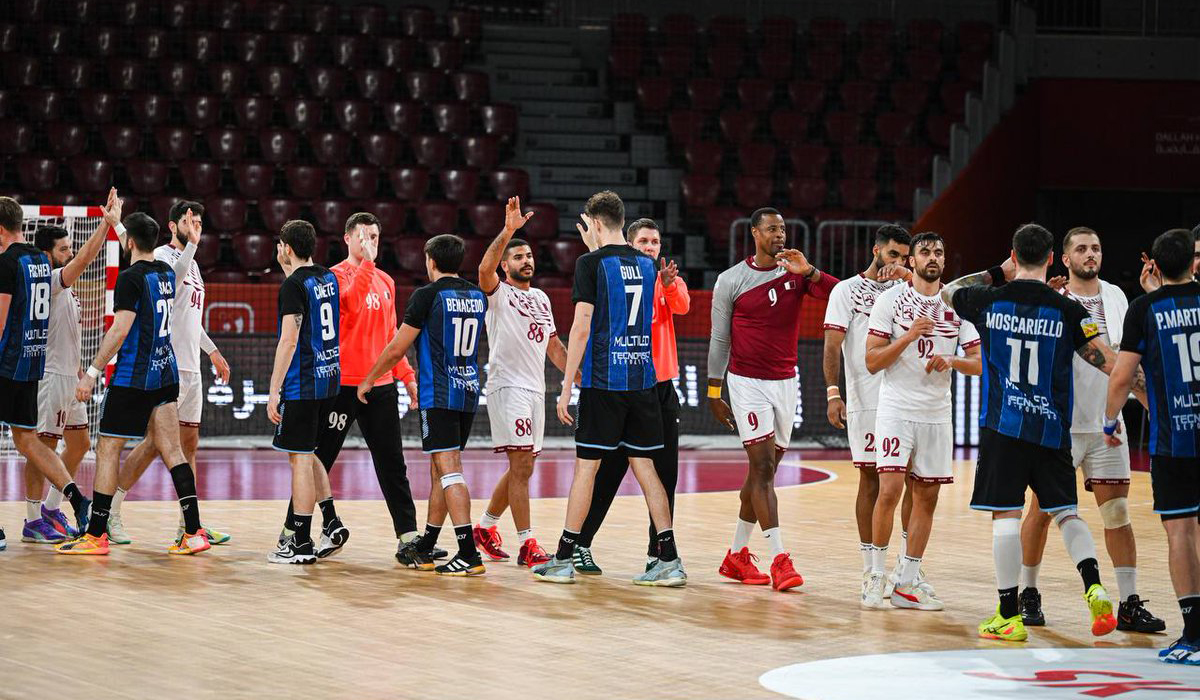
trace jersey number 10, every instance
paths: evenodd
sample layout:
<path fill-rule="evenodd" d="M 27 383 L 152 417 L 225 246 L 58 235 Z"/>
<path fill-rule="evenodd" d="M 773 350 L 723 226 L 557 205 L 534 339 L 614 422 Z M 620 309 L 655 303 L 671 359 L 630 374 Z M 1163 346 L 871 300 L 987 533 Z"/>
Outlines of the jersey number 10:
<path fill-rule="evenodd" d="M 479 319 L 475 318 L 452 317 L 451 322 L 454 329 L 454 354 L 458 357 L 468 357 L 474 354 L 475 349 L 478 338 Z"/>
<path fill-rule="evenodd" d="M 1200 331 L 1189 334 L 1176 334 L 1171 336 L 1171 341 L 1177 348 L 1181 366 L 1181 374 L 1183 382 L 1193 382 L 1200 378 Z"/>

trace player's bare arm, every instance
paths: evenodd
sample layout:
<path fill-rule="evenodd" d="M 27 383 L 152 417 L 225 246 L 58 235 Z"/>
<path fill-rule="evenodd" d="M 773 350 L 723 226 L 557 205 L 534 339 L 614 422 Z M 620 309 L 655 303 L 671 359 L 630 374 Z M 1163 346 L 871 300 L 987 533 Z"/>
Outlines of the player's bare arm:
<path fill-rule="evenodd" d="M 729 363 L 731 340 L 731 325 L 733 300 L 727 290 L 727 286 L 723 287 L 719 279 L 713 291 L 711 313 L 710 342 L 707 367 L 708 373 L 708 383 L 707 396 L 710 411 L 720 424 L 724 425 L 731 430 L 736 430 L 732 410 L 728 403 L 721 398 L 722 394 L 723 378 Z"/>
<path fill-rule="evenodd" d="M 558 336 L 554 335 L 549 340 L 547 344 L 547 356 L 554 366 L 565 373 L 567 358 L 567 351 L 566 347 Z"/>
<path fill-rule="evenodd" d="M 267 414 L 272 423 L 277 424 L 281 422 L 282 417 L 279 411 L 280 395 L 286 374 L 298 343 L 298 339 L 304 316 L 300 314 L 288 314 L 280 325 L 280 337 L 277 345 L 269 387 L 269 397 L 267 407 Z"/>
<path fill-rule="evenodd" d="M 1109 376 L 1108 390 L 1105 414 L 1105 424 L 1104 429 L 1106 442 L 1111 446 L 1121 445 L 1119 419 L 1121 410 L 1125 403 L 1130 392 L 1134 387 L 1137 376 L 1140 372 L 1141 354 L 1127 351 L 1121 351 L 1117 356 L 1115 364 Z M 1143 379 L 1143 395 L 1144 393 L 1144 377 Z"/>
<path fill-rule="evenodd" d="M 367 403 L 366 397 L 379 377 L 388 372 L 404 357 L 420 333 L 420 329 L 410 325 L 403 323 L 393 337 L 357 388 L 358 399 L 363 403 Z"/>
<path fill-rule="evenodd" d="M 827 387 L 827 419 L 832 426 L 839 429 L 844 429 L 846 415 L 846 408 L 844 400 L 840 395 L 839 384 L 842 361 L 842 346 L 845 336 L 845 331 L 827 328 L 825 332 L 824 339 L 822 366 L 824 377 Z"/>
<path fill-rule="evenodd" d="M 871 334 L 867 336 L 865 361 L 866 367 L 870 373 L 875 374 L 892 365 L 909 345 L 926 333 L 931 333 L 935 327 L 934 320 L 927 318 L 917 318 L 905 334 L 896 339 L 886 338 Z"/>
<path fill-rule="evenodd" d="M 80 248 L 73 258 L 64 266 L 61 275 L 62 287 L 71 287 L 79 278 L 91 262 L 96 258 L 103 246 L 107 236 L 107 232 L 110 227 L 115 230 L 116 225 L 121 222 L 122 203 L 118 196 L 116 188 L 111 188 L 105 205 L 100 207 L 104 218 L 98 225 L 95 231 Z"/>
<path fill-rule="evenodd" d="M 570 425 L 574 422 L 569 410 L 569 405 L 573 380 L 580 368 L 585 350 L 590 337 L 590 329 L 592 316 L 594 312 L 594 305 L 590 303 L 581 301 L 576 303 L 574 320 L 571 327 L 564 371 L 564 379 L 561 392 L 556 407 L 557 416 L 562 423 Z"/>
<path fill-rule="evenodd" d="M 978 376 L 982 375 L 982 359 L 981 348 L 977 345 L 970 348 L 965 349 L 965 356 L 951 355 L 937 355 L 930 359 L 925 368 L 926 374 L 935 371 L 948 371 L 953 370 L 967 375 Z"/>
<path fill-rule="evenodd" d="M 896 280 L 910 280 L 913 274 L 911 270 L 902 263 L 893 262 L 883 266 L 877 273 L 877 280 L 881 282 Z"/>
<path fill-rule="evenodd" d="M 952 298 L 955 292 L 963 288 L 980 285 L 991 285 L 1000 280 L 994 279 L 992 270 L 997 268 L 969 274 L 956 279 L 943 287 L 941 293 L 944 303 L 953 308 Z M 999 267 L 1003 274 L 1005 280 L 1011 280 L 1016 275 L 1016 262 L 1010 257 L 1003 262 Z"/>
<path fill-rule="evenodd" d="M 209 358 L 212 363 L 217 375 L 218 382 L 226 384 L 229 382 L 231 370 L 228 362 L 208 335 L 204 328 L 200 328 L 199 344 L 201 348 Z"/>
<path fill-rule="evenodd" d="M 1098 338 L 1093 338 L 1086 344 L 1080 347 L 1077 352 L 1084 360 L 1106 374 L 1111 374 L 1116 360 L 1116 355 L 1110 346 L 1103 342 Z"/>
<path fill-rule="evenodd" d="M 496 289 L 499 284 L 499 278 L 497 270 L 507 245 L 516 232 L 533 216 L 534 212 L 521 213 L 519 197 L 510 197 L 507 202 L 505 212 L 505 221 L 502 229 L 493 240 L 486 250 L 478 268 L 479 280 L 479 287 L 489 294 Z"/>
<path fill-rule="evenodd" d="M 118 310 L 115 315 L 111 326 L 104 336 L 99 349 L 87 372 L 80 378 L 76 388 L 76 399 L 82 402 L 88 401 L 91 397 L 95 384 L 96 379 L 123 343 L 137 317 L 136 312 L 128 310 Z"/>

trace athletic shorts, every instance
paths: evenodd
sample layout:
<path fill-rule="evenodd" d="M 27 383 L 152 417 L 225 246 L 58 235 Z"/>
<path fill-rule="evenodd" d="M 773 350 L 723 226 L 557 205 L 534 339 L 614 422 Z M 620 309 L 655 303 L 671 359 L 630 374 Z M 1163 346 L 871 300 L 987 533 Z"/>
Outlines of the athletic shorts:
<path fill-rule="evenodd" d="M 38 381 L 17 381 L 0 377 L 0 423 L 13 427 L 33 430 L 37 428 L 38 422 Z"/>
<path fill-rule="evenodd" d="M 492 439 L 495 453 L 528 451 L 536 455 L 542 451 L 545 423 L 545 393 L 517 387 L 504 387 L 487 394 L 487 406 Z"/>
<path fill-rule="evenodd" d="M 47 372 L 38 385 L 38 421 L 37 428 L 39 436 L 61 439 L 65 430 L 87 429 L 89 425 L 86 405 L 75 399 L 75 392 L 79 381 L 77 377 Z"/>
<path fill-rule="evenodd" d="M 1166 519 L 1195 516 L 1200 510 L 1200 458 L 1193 457 L 1183 458 L 1160 456 L 1151 456 L 1151 472 L 1154 512 Z"/>
<path fill-rule="evenodd" d="M 153 412 L 157 407 L 177 401 L 179 388 L 178 384 L 171 384 L 154 390 L 145 390 L 128 387 L 111 386 L 107 389 L 103 403 L 99 425 L 99 434 L 105 436 L 132 439 L 144 439 Z"/>
<path fill-rule="evenodd" d="M 335 401 L 335 396 L 323 399 L 285 399 L 280 401 L 279 410 L 282 420 L 277 424 L 272 444 L 273 448 L 279 451 L 296 454 L 309 454 L 315 452 L 318 440 L 327 420 Z"/>
<path fill-rule="evenodd" d="M 787 450 L 796 413 L 798 378 L 768 380 L 744 377 L 728 372 L 727 379 L 731 408 L 734 414 L 740 439 L 745 447 L 771 440 L 775 443 L 777 450 Z"/>
<path fill-rule="evenodd" d="M 454 450 L 465 451 L 476 413 L 438 408 L 425 409 L 421 408 L 420 412 L 422 451 L 427 454 Z"/>
<path fill-rule="evenodd" d="M 578 401 L 575 436 L 577 458 L 592 460 L 602 459 L 605 455 L 621 447 L 626 447 L 635 458 L 638 452 L 646 452 L 664 448 L 660 400 L 654 387 L 648 389 L 633 391 L 616 391 L 593 388 L 581 388 Z"/>
<path fill-rule="evenodd" d="M 877 460 L 876 469 L 878 473 L 902 473 L 906 471 L 911 457 L 912 467 L 908 477 L 919 482 L 946 484 L 953 483 L 952 460 L 953 440 L 951 423 L 925 423 L 906 420 L 895 416 L 878 415 L 875 432 L 877 439 Z"/>
<path fill-rule="evenodd" d="M 194 427 L 200 426 L 203 404 L 203 390 L 200 372 L 178 371 L 179 376 L 178 421 L 181 426 Z"/>
<path fill-rule="evenodd" d="M 846 419 L 847 435 L 852 457 L 853 463 L 856 468 L 875 468 L 876 464 L 875 434 L 876 422 L 876 410 L 865 410 L 848 413 Z"/>
<path fill-rule="evenodd" d="M 1085 478 L 1085 489 L 1091 492 L 1093 484 L 1129 485 L 1131 472 L 1129 448 L 1124 439 L 1118 447 L 1111 447 L 1105 441 L 1104 433 L 1072 433 L 1072 464 L 1077 468 L 1082 467 Z"/>
<path fill-rule="evenodd" d="M 1067 448 L 1054 449 L 1004 435 L 986 428 L 981 428 L 974 487 L 970 507 L 977 510 L 998 511 L 1019 510 L 1023 508 L 1026 488 L 1032 488 L 1043 512 L 1053 512 L 1077 506 L 1077 485 L 1070 452 Z"/>

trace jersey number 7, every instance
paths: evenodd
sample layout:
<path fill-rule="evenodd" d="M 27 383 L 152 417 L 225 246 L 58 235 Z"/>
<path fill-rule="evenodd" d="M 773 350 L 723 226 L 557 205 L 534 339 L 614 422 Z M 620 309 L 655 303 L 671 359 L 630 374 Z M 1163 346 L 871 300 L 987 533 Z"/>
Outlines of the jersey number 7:
<path fill-rule="evenodd" d="M 640 283 L 635 285 L 626 285 L 625 288 L 626 295 L 632 295 L 632 298 L 628 315 L 628 326 L 633 326 L 637 323 L 637 319 L 640 309 L 643 292 L 643 288 Z"/>

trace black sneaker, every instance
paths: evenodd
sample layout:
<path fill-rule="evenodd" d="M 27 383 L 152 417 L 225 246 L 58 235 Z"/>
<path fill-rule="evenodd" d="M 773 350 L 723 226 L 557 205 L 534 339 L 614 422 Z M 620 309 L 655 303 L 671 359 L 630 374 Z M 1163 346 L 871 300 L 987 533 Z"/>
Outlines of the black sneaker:
<path fill-rule="evenodd" d="M 1141 600 L 1139 596 L 1135 594 L 1119 604 L 1117 620 L 1117 630 L 1144 633 L 1152 633 L 1164 631 L 1166 627 L 1165 622 L 1151 614 L 1145 607 L 1145 601 Z"/>
<path fill-rule="evenodd" d="M 1040 592 L 1035 588 L 1027 587 L 1020 592 L 1019 600 L 1019 604 L 1024 625 L 1029 626 L 1045 626 L 1045 618 L 1042 609 Z"/>
<path fill-rule="evenodd" d="M 276 564 L 312 564 L 316 562 L 317 558 L 314 552 L 313 544 L 311 540 L 301 543 L 297 543 L 295 537 L 288 537 L 275 551 L 268 555 L 268 562 Z"/>
<path fill-rule="evenodd" d="M 480 555 L 477 551 L 465 557 L 461 553 L 457 554 L 445 564 L 438 565 L 435 570 L 437 574 L 451 576 L 479 576 L 486 572 Z"/>
<path fill-rule="evenodd" d="M 431 549 L 430 557 L 434 560 L 438 560 L 445 559 L 449 557 L 448 551 L 439 547 L 435 546 Z"/>
<path fill-rule="evenodd" d="M 348 540 L 350 533 L 339 518 L 334 518 L 328 525 L 323 526 L 320 541 L 315 550 L 317 557 L 323 559 L 332 556 L 337 553 Z"/>
<path fill-rule="evenodd" d="M 407 567 L 413 568 L 422 571 L 428 571 L 433 570 L 435 566 L 429 552 L 426 552 L 418 548 L 415 540 L 408 543 L 402 543 L 395 555 L 398 562 Z"/>

